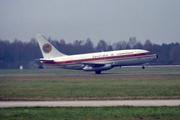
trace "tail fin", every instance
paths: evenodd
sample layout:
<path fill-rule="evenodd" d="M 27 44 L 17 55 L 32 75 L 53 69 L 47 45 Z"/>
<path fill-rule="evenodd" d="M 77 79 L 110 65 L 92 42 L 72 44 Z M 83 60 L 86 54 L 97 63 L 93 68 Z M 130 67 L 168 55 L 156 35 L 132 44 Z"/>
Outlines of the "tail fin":
<path fill-rule="evenodd" d="M 50 43 L 45 39 L 45 37 L 40 34 L 37 34 L 36 36 L 36 40 L 37 40 L 42 53 L 44 58 L 49 59 L 51 58 L 64 56 L 66 55 L 60 52 Z"/>

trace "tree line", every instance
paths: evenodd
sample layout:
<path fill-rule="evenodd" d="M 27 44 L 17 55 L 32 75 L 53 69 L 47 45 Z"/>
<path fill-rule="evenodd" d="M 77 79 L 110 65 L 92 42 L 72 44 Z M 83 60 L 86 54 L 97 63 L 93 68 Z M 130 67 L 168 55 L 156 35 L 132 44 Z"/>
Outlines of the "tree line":
<path fill-rule="evenodd" d="M 167 44 L 163 43 L 162 45 L 154 44 L 149 40 L 146 40 L 145 43 L 140 43 L 142 42 L 137 41 L 135 37 L 129 38 L 129 41 L 119 41 L 110 45 L 106 41 L 102 40 L 99 40 L 98 44 L 95 46 L 89 37 L 87 40 L 76 40 L 72 43 L 66 43 L 64 39 L 58 40 L 52 40 L 49 36 L 48 41 L 53 45 L 60 51 L 63 53 L 68 55 L 77 54 L 89 53 L 107 51 L 119 50 L 128 49 L 143 49 L 148 50 L 153 53 L 157 54 L 159 57 L 158 59 L 151 62 L 149 63 L 152 65 L 169 65 L 180 64 L 180 44 L 178 43 L 171 43 Z M 40 50 L 39 46 L 35 38 L 31 38 L 30 42 L 23 42 L 19 40 L 15 39 L 12 43 L 7 40 L 1 40 L 0 38 L 0 69 L 19 69 L 20 65 L 22 65 L 25 69 L 36 68 L 37 68 L 37 65 L 34 60 L 43 57 Z"/>

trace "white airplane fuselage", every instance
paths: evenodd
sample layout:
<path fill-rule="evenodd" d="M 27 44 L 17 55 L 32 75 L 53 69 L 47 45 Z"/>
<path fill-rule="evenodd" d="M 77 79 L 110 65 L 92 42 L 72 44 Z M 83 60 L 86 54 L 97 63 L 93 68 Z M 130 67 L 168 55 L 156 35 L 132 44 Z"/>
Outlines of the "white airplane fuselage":
<path fill-rule="evenodd" d="M 105 52 L 90 53 L 86 54 L 70 55 L 65 55 L 57 51 L 48 41 L 46 43 L 45 39 L 44 41 L 41 39 L 44 39 L 41 35 L 37 35 L 36 38 L 37 39 L 43 55 L 45 57 L 39 59 L 43 65 L 50 66 L 58 67 L 60 68 L 78 70 L 91 71 L 95 71 L 97 75 L 101 73 L 101 71 L 108 70 L 114 67 L 120 66 L 139 65 L 143 65 L 153 60 L 158 58 L 159 57 L 155 54 L 148 52 L 150 51 L 138 49 L 121 50 Z M 49 50 L 51 51 L 49 52 L 47 52 Z M 45 47 L 43 46 L 46 45 Z M 47 45 L 48 43 L 48 47 Z M 49 57 L 48 55 L 49 53 Z M 59 57 L 58 55 L 59 53 Z"/>
<path fill-rule="evenodd" d="M 45 65 L 56 66 L 68 69 L 82 69 L 85 67 L 86 63 L 90 62 L 93 66 L 93 63 L 106 64 L 110 64 L 113 66 L 111 67 L 122 66 L 135 65 L 147 63 L 157 58 L 158 57 L 154 54 L 148 52 L 150 51 L 134 49 L 130 50 L 123 50 L 106 52 L 102 52 L 86 54 L 73 55 L 67 56 L 58 57 L 49 59 L 54 61 L 43 61 L 41 62 Z M 87 70 L 88 72 L 88 68 L 83 70 Z"/>

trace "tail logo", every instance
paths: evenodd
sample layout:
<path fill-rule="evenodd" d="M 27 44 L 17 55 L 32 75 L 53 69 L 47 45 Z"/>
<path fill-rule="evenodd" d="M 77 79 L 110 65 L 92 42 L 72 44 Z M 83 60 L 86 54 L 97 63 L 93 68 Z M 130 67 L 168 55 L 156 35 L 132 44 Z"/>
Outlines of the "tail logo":
<path fill-rule="evenodd" d="M 42 48 L 43 50 L 43 52 L 48 53 L 50 53 L 52 50 L 52 46 L 50 44 L 46 43 L 47 44 L 44 44 Z"/>

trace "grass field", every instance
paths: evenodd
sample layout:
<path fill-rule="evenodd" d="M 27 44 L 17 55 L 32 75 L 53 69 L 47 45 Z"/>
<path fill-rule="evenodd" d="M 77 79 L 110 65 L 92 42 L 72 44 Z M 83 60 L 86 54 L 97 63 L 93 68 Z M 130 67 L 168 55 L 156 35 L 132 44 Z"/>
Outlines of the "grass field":
<path fill-rule="evenodd" d="M 126 120 L 138 120 L 142 119 L 149 120 L 154 120 L 158 119 L 165 120 L 179 120 L 180 118 L 180 107 L 137 107 L 123 106 L 121 107 L 93 107 L 95 108 L 87 107 L 76 107 L 48 108 L 47 107 L 43 108 L 39 107 L 31 108 L 6 108 L 0 109 L 0 118 L 1 120 L 14 119 L 24 119 L 28 120 L 29 119 L 50 120 L 48 119 L 55 120 L 59 119 L 66 120 L 83 120 L 81 119 L 90 120 L 115 120 L 113 119 L 119 120 L 117 119 Z"/>
<path fill-rule="evenodd" d="M 13 100 L 90 100 L 101 99 L 99 100 L 108 99 L 175 99 L 180 98 L 180 67 L 149 67 L 144 70 L 140 68 L 135 67 L 129 68 L 116 68 L 109 71 L 102 72 L 106 74 L 96 75 L 93 73 L 88 73 L 81 71 L 77 71 L 58 69 L 28 70 L 0 70 L 0 101 Z M 0 119 L 4 120 L 9 119 L 39 119 L 43 120 L 56 119 L 61 119 L 65 120 L 72 119 L 99 120 L 112 119 L 135 120 L 145 119 L 150 120 L 158 119 L 169 120 L 176 120 L 180 119 L 180 106 L 174 107 L 165 107 L 167 106 L 159 107 L 142 107 L 120 106 L 118 107 L 69 107 L 53 108 L 43 107 L 21 108 L 0 108 Z M 146 75 L 143 73 L 158 73 L 156 74 Z M 118 73 L 112 76 L 111 73 Z"/>
<path fill-rule="evenodd" d="M 104 100 L 111 99 L 115 100 L 120 99 L 175 99 L 180 98 L 180 74 L 170 74 L 165 75 L 161 74 L 149 75 L 111 75 L 107 74 L 97 75 L 92 75 L 92 73 L 83 75 L 82 71 L 73 71 L 57 69 L 47 69 L 43 70 L 16 70 L 18 71 L 12 70 L 0 70 L 1 74 L 19 74 L 19 76 L 0 76 L 0 101 L 13 100 Z M 163 71 L 172 72 L 180 72 L 180 67 L 175 67 L 167 69 L 164 68 L 147 68 L 144 72 L 148 72 L 148 73 L 157 71 L 157 69 L 161 72 Z M 116 68 L 114 72 L 118 72 L 122 71 L 125 73 L 142 72 L 141 68 L 124 68 L 120 69 Z M 32 74 L 37 73 L 35 74 L 57 73 L 52 76 L 21 76 L 21 74 Z M 66 73 L 66 75 L 57 75 L 58 71 Z M 77 73 L 82 72 L 80 75 L 69 75 L 67 74 Z M 109 71 L 110 73 L 114 71 Z"/>

